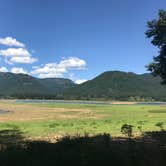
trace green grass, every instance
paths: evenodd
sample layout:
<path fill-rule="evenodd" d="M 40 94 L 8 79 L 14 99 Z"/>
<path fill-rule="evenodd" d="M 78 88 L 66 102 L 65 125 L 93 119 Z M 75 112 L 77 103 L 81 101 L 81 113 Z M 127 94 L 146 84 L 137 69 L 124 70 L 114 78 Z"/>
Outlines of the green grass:
<path fill-rule="evenodd" d="M 27 122 L 29 121 L 21 122 L 10 122 L 0 123 L 0 129 L 9 129 L 18 128 L 22 131 L 24 135 L 31 137 L 41 137 L 51 135 L 58 135 L 73 134 L 78 133 L 82 134 L 86 132 L 92 134 L 104 133 L 105 132 L 109 133 L 113 136 L 121 135 L 121 126 L 126 123 L 134 126 L 133 130 L 135 134 L 139 134 L 138 126 L 140 126 L 140 124 L 143 120 L 142 131 L 155 131 L 160 129 L 154 125 L 159 122 L 165 122 L 164 128 L 166 129 L 166 106 L 156 105 L 103 105 L 85 104 L 87 105 L 79 104 L 60 104 L 46 103 L 38 104 L 32 104 L 34 105 L 39 105 L 45 107 L 65 108 L 90 109 L 96 115 L 104 115 L 104 117 L 96 119 L 86 118 L 81 118 L 64 120 L 58 119 L 60 120 L 50 120 L 36 121 Z M 75 114 L 72 111 L 71 114 Z M 68 112 L 65 113 L 68 114 Z"/>

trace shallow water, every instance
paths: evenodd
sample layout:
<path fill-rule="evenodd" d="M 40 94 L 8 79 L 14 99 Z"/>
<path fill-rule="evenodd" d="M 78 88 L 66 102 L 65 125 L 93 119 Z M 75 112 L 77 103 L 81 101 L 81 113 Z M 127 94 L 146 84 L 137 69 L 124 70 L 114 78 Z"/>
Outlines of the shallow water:
<path fill-rule="evenodd" d="M 95 104 L 102 105 L 125 105 L 125 103 L 121 104 L 115 104 L 115 103 L 113 104 L 112 102 L 104 101 L 76 101 L 60 100 L 35 100 L 37 99 L 31 100 L 32 99 L 28 100 L 30 99 L 26 100 L 17 100 L 14 102 L 19 103 L 48 103 L 52 104 L 50 103 L 54 104 L 52 103 L 59 104 L 93 104 L 97 105 Z M 166 102 L 136 102 L 132 105 L 166 105 Z"/>
<path fill-rule="evenodd" d="M 109 105 L 112 103 L 108 102 L 96 101 L 75 101 L 61 100 L 17 100 L 14 102 L 19 103 L 49 103 L 64 104 L 100 104 Z"/>

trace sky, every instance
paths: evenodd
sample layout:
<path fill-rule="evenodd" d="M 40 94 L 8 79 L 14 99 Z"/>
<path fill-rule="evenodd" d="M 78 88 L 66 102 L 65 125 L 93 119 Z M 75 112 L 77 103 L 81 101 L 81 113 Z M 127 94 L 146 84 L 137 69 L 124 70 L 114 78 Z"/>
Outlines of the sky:
<path fill-rule="evenodd" d="M 158 55 L 158 50 L 150 43 L 150 39 L 146 39 L 145 32 L 147 29 L 147 22 L 158 17 L 158 9 L 166 9 L 166 0 L 107 0 L 0 0 L 0 72 L 26 73 L 39 78 L 51 78 L 60 77 L 72 79 L 74 82 L 79 83 L 93 78 L 105 71 L 118 70 L 129 72 L 134 72 L 139 74 L 147 72 L 145 66 L 151 62 L 154 56 Z"/>

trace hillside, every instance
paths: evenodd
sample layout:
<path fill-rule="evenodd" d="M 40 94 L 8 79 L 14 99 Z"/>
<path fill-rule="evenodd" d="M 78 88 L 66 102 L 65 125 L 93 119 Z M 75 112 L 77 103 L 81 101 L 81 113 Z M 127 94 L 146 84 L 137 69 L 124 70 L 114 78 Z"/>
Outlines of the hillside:
<path fill-rule="evenodd" d="M 43 79 L 38 79 L 38 80 L 50 93 L 54 93 L 61 92 L 67 89 L 75 86 L 75 83 L 70 80 L 71 79 L 59 78 L 47 78 Z"/>
<path fill-rule="evenodd" d="M 139 100 L 140 98 L 149 100 L 153 99 L 158 100 L 166 100 L 166 86 L 161 85 L 160 82 L 161 82 L 160 78 L 156 77 L 154 77 L 150 74 L 144 74 L 140 75 L 133 73 L 129 72 L 129 73 L 118 71 L 109 71 L 103 73 L 95 78 L 68 90 L 64 93 L 65 98 L 82 99 L 90 99 L 107 98 L 115 100 Z"/>
<path fill-rule="evenodd" d="M 29 75 L 23 74 L 4 73 L 0 72 L 0 95 L 3 99 L 3 97 L 10 98 L 10 97 L 21 98 L 45 98 L 56 97 L 56 94 L 59 92 L 63 92 L 65 89 L 73 87 L 75 84 L 70 80 L 69 79 L 57 78 L 41 79 L 35 78 Z"/>
<path fill-rule="evenodd" d="M 69 79 L 59 78 L 51 78 L 41 79 L 35 78 L 29 75 L 23 74 L 4 73 L 0 73 L 0 98 L 14 98 L 49 99 L 84 99 L 88 100 L 93 99 L 101 99 L 124 100 L 128 100 L 132 101 L 145 99 L 146 100 L 159 100 L 166 101 L 166 86 L 160 84 L 161 80 L 157 77 L 154 77 L 150 74 L 144 74 L 140 75 L 133 73 L 129 72 L 129 73 L 118 71 L 108 71 L 103 73 L 95 78 L 84 83 L 83 84 L 77 85 Z"/>

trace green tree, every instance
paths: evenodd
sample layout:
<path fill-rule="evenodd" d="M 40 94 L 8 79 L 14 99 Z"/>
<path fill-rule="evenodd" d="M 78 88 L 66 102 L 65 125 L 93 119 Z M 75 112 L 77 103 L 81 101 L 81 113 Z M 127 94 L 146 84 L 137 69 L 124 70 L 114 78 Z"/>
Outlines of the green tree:
<path fill-rule="evenodd" d="M 151 43 L 159 48 L 159 55 L 158 55 L 154 57 L 154 61 L 147 66 L 149 71 L 151 71 L 154 76 L 159 76 L 161 77 L 163 81 L 161 82 L 164 84 L 166 84 L 166 11 L 162 10 L 159 10 L 159 17 L 157 20 L 155 19 L 147 23 L 148 27 L 148 29 L 145 34 L 148 38 L 152 38 L 152 39 Z"/>

